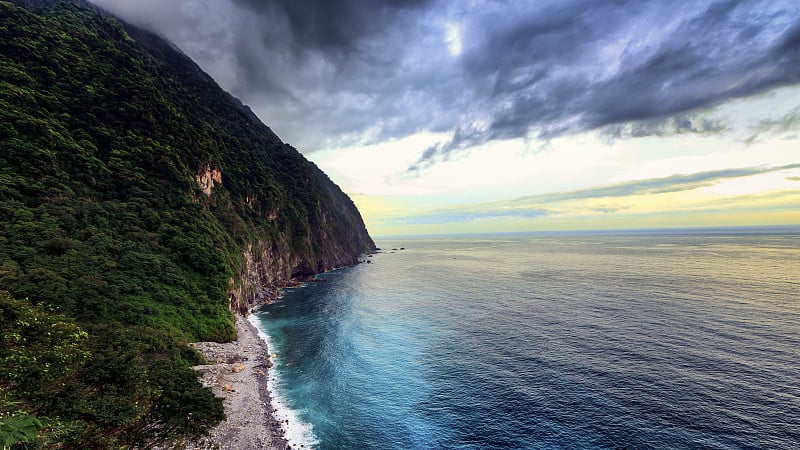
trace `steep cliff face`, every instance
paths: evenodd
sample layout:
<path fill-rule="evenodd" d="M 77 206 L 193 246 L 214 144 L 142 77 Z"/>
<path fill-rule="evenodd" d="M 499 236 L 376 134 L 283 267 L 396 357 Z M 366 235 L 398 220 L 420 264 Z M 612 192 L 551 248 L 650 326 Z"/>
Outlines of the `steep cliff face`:
<path fill-rule="evenodd" d="M 150 53 L 169 66 L 187 89 L 206 100 L 205 104 L 215 116 L 232 119 L 236 122 L 234 128 L 244 124 L 256 139 L 257 147 L 272 152 L 270 158 L 280 157 L 284 164 L 277 176 L 283 183 L 293 187 L 295 204 L 304 207 L 303 236 L 298 235 L 297 230 L 284 230 L 277 235 L 262 233 L 246 242 L 242 255 L 241 266 L 231 285 L 229 296 L 231 310 L 246 313 L 253 305 L 272 299 L 278 289 L 328 270 L 357 263 L 359 254 L 375 249 L 375 245 L 369 236 L 360 214 L 350 198 L 315 165 L 303 158 L 295 148 L 282 142 L 276 134 L 259 120 L 251 110 L 238 99 L 220 90 L 212 79 L 192 61 L 168 42 L 144 30 L 129 26 L 125 29 L 147 48 Z M 247 209 L 262 207 L 261 216 L 271 222 L 276 221 L 282 212 L 281 206 L 272 199 L 266 199 L 252 192 L 238 192 L 238 199 Z M 198 175 L 198 184 L 209 197 L 214 184 L 225 187 L 220 171 L 207 166 Z M 257 179 L 259 174 L 249 173 L 244 177 Z"/>
<path fill-rule="evenodd" d="M 246 315 L 254 306 L 274 300 L 281 288 L 293 286 L 298 282 L 310 280 L 315 274 L 358 263 L 358 253 L 346 250 L 350 248 L 361 248 L 358 240 L 343 245 L 339 242 L 331 239 L 334 245 L 328 245 L 326 250 L 316 257 L 314 267 L 307 256 L 293 253 L 286 242 L 262 241 L 247 245 L 243 253 L 242 265 L 237 277 L 230 279 L 229 301 L 231 310 Z M 329 239 L 330 231 L 324 226 L 317 229 L 317 240 Z"/>
<path fill-rule="evenodd" d="M 248 107 L 227 93 L 184 54 L 158 36 L 111 18 L 81 1 L 18 0 L 4 5 L 3 49 L 4 81 L 4 168 L 18 176 L 3 180 L 9 192 L 31 191 L 27 176 L 49 180 L 69 203 L 91 202 L 101 206 L 102 213 L 117 219 L 114 209 L 134 207 L 133 221 L 103 227 L 128 239 L 142 239 L 138 232 L 153 233 L 156 244 L 146 251 L 170 255 L 177 271 L 207 276 L 214 289 L 204 289 L 208 297 L 217 296 L 235 311 L 245 311 L 252 302 L 267 297 L 275 287 L 328 269 L 355 263 L 359 254 L 374 248 L 355 205 L 327 176 L 258 120 Z M 46 185 L 24 197 L 24 204 L 34 210 L 51 207 L 54 197 Z M 28 170 L 32 153 L 50 164 Z M 174 283 L 155 283 L 154 289 L 174 287 Z M 99 280 L 110 284 L 109 276 L 98 274 Z M 64 234 L 73 231 L 58 224 Z M 89 238 L 77 233 L 78 242 Z M 8 289 L 17 294 L 13 281 Z M 219 295 L 223 286 L 229 295 Z"/>
<path fill-rule="evenodd" d="M 231 311 L 246 313 L 250 305 L 271 297 L 277 288 L 322 271 L 356 262 L 359 254 L 375 248 L 352 201 L 318 169 L 256 118 L 252 111 L 223 90 L 188 57 L 159 37 L 121 22 L 80 0 L 0 0 L 0 326 L 5 340 L 0 348 L 0 418 L 22 409 L 49 416 L 67 428 L 51 430 L 55 444 L 72 448 L 143 447 L 201 433 L 222 416 L 221 403 L 199 385 L 189 366 L 199 361 L 184 345 L 189 340 L 229 340 L 236 336 Z M 48 352 L 52 335 L 42 330 L 61 330 L 70 351 Z M 35 361 L 47 361 L 44 370 Z"/>

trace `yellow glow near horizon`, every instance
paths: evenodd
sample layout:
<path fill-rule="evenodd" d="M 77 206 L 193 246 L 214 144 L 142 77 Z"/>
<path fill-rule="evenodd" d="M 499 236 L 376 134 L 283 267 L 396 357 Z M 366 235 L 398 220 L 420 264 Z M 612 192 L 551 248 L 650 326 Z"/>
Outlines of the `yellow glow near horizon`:
<path fill-rule="evenodd" d="M 704 190 L 719 195 L 738 195 L 755 194 L 768 191 L 790 190 L 800 188 L 800 184 L 790 179 L 793 174 L 800 174 L 800 170 L 794 170 L 775 173 L 770 173 L 757 176 L 723 181 Z"/>
<path fill-rule="evenodd" d="M 690 191 L 636 195 L 624 197 L 606 197 L 558 202 L 546 205 L 552 213 L 544 216 L 528 218 L 509 215 L 439 223 L 414 223 L 413 217 L 426 213 L 413 208 L 407 199 L 394 203 L 395 199 L 384 197 L 354 196 L 354 200 L 364 216 L 369 230 L 374 235 L 430 234 L 474 232 L 635 228 L 717 226 L 740 226 L 800 224 L 800 182 L 789 182 L 798 185 L 791 189 L 754 191 L 737 195 L 726 195 L 713 192 L 713 188 L 702 188 Z"/>
<path fill-rule="evenodd" d="M 428 148 L 447 141 L 451 136 L 441 133 L 424 132 L 372 145 L 316 153 L 312 155 L 321 168 L 351 194 L 372 234 L 377 235 L 546 230 L 800 224 L 800 168 L 791 168 L 800 163 L 798 148 L 800 87 L 778 89 L 758 97 L 733 101 L 707 113 L 710 119 L 724 121 L 733 128 L 715 134 L 686 134 L 610 139 L 598 130 L 541 141 L 534 139 L 496 140 L 445 156 L 419 171 L 408 170 Z"/>

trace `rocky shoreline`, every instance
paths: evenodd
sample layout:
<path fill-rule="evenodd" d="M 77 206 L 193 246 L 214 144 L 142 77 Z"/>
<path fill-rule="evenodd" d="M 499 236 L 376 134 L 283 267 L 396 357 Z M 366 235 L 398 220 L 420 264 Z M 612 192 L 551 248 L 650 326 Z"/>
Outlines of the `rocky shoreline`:
<path fill-rule="evenodd" d="M 209 364 L 194 367 L 201 373 L 201 380 L 204 385 L 212 388 L 215 395 L 224 399 L 226 419 L 211 430 L 208 436 L 186 447 L 192 449 L 285 449 L 290 448 L 284 436 L 283 430 L 275 417 L 267 382 L 271 365 L 269 352 L 266 343 L 259 337 L 257 329 L 242 315 L 234 314 L 238 336 L 236 341 L 228 343 L 203 342 L 190 344 L 203 354 Z"/>

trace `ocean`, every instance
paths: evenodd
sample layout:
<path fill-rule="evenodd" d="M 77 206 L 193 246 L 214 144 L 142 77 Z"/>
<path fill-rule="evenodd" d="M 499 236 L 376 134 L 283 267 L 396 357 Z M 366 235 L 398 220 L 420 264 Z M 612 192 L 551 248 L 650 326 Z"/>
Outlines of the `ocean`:
<path fill-rule="evenodd" d="M 251 317 L 275 355 L 269 383 L 291 444 L 322 449 L 452 449 L 623 448 L 800 449 L 800 227 L 759 228 L 510 234 L 378 239 L 382 251 L 363 264 L 319 275 L 317 282 L 284 291 L 284 298 Z"/>

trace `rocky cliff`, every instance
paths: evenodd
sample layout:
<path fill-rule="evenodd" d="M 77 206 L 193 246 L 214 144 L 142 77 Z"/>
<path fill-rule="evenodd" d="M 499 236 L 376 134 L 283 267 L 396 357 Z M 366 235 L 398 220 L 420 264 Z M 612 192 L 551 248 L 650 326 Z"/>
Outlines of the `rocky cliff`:
<path fill-rule="evenodd" d="M 51 444 L 76 448 L 135 447 L 200 434 L 221 417 L 221 406 L 197 382 L 190 366 L 199 361 L 184 343 L 201 340 L 228 341 L 236 336 L 231 311 L 246 312 L 253 304 L 273 296 L 276 288 L 325 270 L 357 262 L 358 255 L 375 247 L 354 204 L 327 176 L 258 120 L 249 108 L 223 90 L 189 58 L 164 39 L 120 21 L 80 0 L 0 0 L 0 323 L 4 339 L 0 351 L 0 418 L 33 412 L 52 418 Z"/>
<path fill-rule="evenodd" d="M 375 246 L 368 234 L 359 212 L 349 197 L 325 174 L 317 166 L 303 158 L 301 173 L 288 173 L 293 179 L 288 182 L 303 191 L 316 193 L 316 204 L 305 202 L 310 226 L 300 246 L 301 252 L 291 241 L 293 230 L 274 236 L 260 237 L 246 244 L 242 254 L 242 263 L 237 275 L 230 283 L 229 299 L 231 310 L 245 313 L 255 304 L 274 298 L 277 289 L 312 277 L 316 274 L 335 268 L 356 264 L 361 253 L 373 250 Z M 234 106 L 243 116 L 236 119 L 256 129 L 265 149 L 273 147 L 282 149 L 288 155 L 293 157 L 301 155 L 295 148 L 282 142 L 274 132 L 260 121 L 250 108 L 236 98 L 221 92 L 213 80 L 192 61 L 170 43 L 146 31 L 127 25 L 127 31 L 146 47 L 150 53 L 169 64 L 185 86 L 205 97 L 212 97 L 209 107 L 213 114 L 230 115 Z M 198 180 L 205 192 L 211 189 L 215 180 L 221 186 L 221 172 L 208 166 Z M 243 201 L 248 208 L 260 199 L 256 196 L 245 195 Z M 274 221 L 281 209 L 273 208 L 267 212 L 267 219 Z M 284 168 L 284 172 L 297 162 L 293 161 Z"/>
<path fill-rule="evenodd" d="M 164 245 L 163 250 L 183 252 L 182 264 L 192 271 L 228 271 L 225 285 L 232 310 L 245 311 L 252 302 L 265 297 L 276 286 L 329 269 L 355 263 L 359 254 L 374 248 L 356 207 L 327 176 L 258 120 L 248 107 L 219 88 L 195 63 L 168 42 L 148 32 L 116 20 L 79 1 L 19 0 L 4 4 L 3 52 L 4 76 L 6 170 L 19 177 L 6 185 L 10 190 L 25 182 L 25 176 L 44 177 L 60 184 L 68 199 L 97 200 L 119 205 L 146 199 L 157 223 L 150 224 L 160 241 L 168 241 L 166 224 L 174 225 L 190 245 Z M 27 204 L 35 209 L 51 204 L 52 193 L 40 190 L 27 197 Z M 31 153 L 41 154 L 50 165 L 26 172 Z M 36 26 L 45 26 L 44 22 L 57 22 L 60 31 L 37 33 Z M 203 240 L 209 246 L 202 252 L 184 251 Z M 195 216 L 187 220 L 163 220 L 176 214 Z M 196 235 L 204 228 L 210 236 Z"/>

